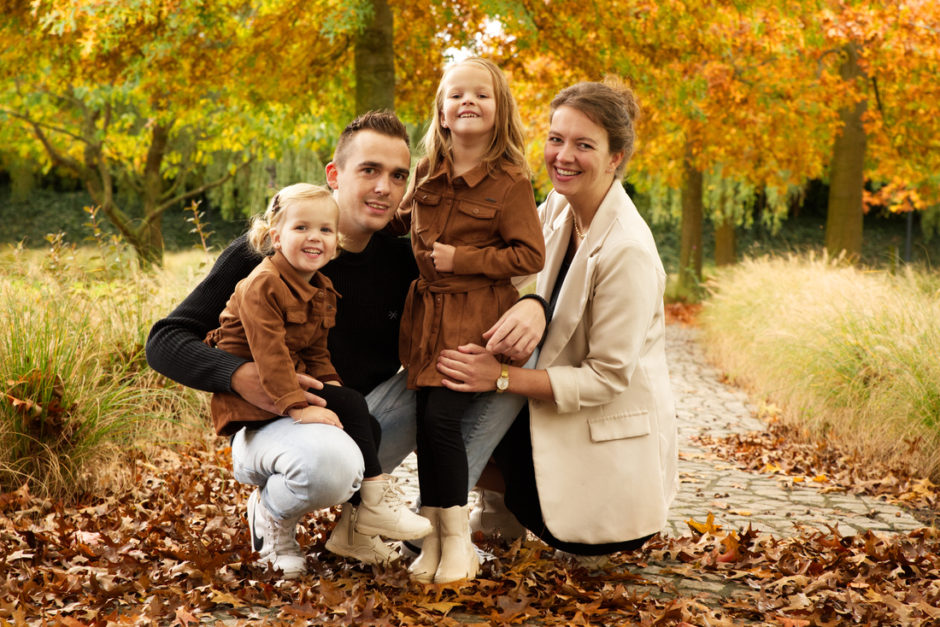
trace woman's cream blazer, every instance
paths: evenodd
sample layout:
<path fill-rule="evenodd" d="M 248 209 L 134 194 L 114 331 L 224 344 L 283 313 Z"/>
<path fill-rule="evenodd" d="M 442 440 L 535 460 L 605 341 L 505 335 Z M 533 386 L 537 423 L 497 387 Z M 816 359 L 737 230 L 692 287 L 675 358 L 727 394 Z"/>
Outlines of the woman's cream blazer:
<path fill-rule="evenodd" d="M 547 371 L 556 401 L 530 400 L 531 432 L 535 472 L 541 506 L 548 529 L 560 540 L 593 544 L 630 540 L 661 531 L 678 486 L 675 410 L 665 355 L 663 298 L 666 276 L 651 233 L 619 181 L 615 181 L 594 217 L 587 234 L 572 261 L 558 299 L 536 367 Z M 571 236 L 572 212 L 565 197 L 553 191 L 539 209 L 546 245 L 546 265 L 537 278 L 537 293 L 549 300 Z"/>

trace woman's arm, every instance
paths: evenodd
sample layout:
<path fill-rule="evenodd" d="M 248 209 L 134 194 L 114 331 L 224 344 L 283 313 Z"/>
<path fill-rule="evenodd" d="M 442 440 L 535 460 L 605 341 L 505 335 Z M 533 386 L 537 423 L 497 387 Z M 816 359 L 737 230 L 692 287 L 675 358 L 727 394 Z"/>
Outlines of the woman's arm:
<path fill-rule="evenodd" d="M 510 391 L 535 399 L 554 401 L 560 413 L 574 412 L 583 407 L 607 403 L 626 388 L 639 360 L 650 323 L 661 305 L 662 293 L 656 265 L 646 252 L 636 247 L 622 246 L 609 251 L 593 274 L 592 301 L 588 306 L 584 323 L 588 325 L 586 355 L 579 364 L 554 366 L 544 369 L 510 368 Z M 464 345 L 455 350 L 442 350 L 437 369 L 447 377 L 443 383 L 448 388 L 460 391 L 477 392 L 494 390 L 501 366 L 493 355 L 477 345 Z"/>
<path fill-rule="evenodd" d="M 470 392 L 484 392 L 496 390 L 496 381 L 500 376 L 502 366 L 490 352 L 476 344 L 466 344 L 455 350 L 447 349 L 441 352 L 438 360 L 437 369 L 448 378 L 441 380 L 444 386 L 455 391 Z M 554 400 L 554 394 L 546 370 L 529 369 L 509 366 L 509 386 L 506 391 L 525 396 L 529 398 L 549 401 Z"/>
<path fill-rule="evenodd" d="M 650 252 L 632 242 L 613 242 L 609 239 L 599 254 L 588 291 L 591 296 L 578 323 L 586 328 L 584 357 L 576 364 L 551 366 L 546 369 L 555 394 L 555 400 L 560 413 L 574 412 L 583 407 L 604 405 L 626 389 L 641 357 L 651 324 L 662 305 L 664 277 L 660 276 L 658 267 Z M 565 315 L 559 302 L 554 321 Z"/>

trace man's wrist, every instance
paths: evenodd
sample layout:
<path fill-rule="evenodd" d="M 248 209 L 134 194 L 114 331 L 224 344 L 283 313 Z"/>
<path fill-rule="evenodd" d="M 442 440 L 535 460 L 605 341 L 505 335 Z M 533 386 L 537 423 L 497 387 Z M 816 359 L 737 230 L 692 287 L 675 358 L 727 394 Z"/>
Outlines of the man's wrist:
<path fill-rule="evenodd" d="M 539 339 L 539 347 L 543 341 L 544 342 L 552 314 L 549 303 L 540 295 L 533 293 L 522 295 L 517 302 L 520 302 L 527 299 L 535 300 L 541 304 L 545 320 L 545 324 L 540 338 Z"/>
<path fill-rule="evenodd" d="M 531 294 L 526 294 L 520 297 L 518 302 L 521 302 L 523 300 L 530 299 L 538 301 L 542 306 L 544 314 L 545 314 L 546 322 L 549 320 L 549 304 L 544 298 L 539 295 L 534 293 L 529 293 Z"/>

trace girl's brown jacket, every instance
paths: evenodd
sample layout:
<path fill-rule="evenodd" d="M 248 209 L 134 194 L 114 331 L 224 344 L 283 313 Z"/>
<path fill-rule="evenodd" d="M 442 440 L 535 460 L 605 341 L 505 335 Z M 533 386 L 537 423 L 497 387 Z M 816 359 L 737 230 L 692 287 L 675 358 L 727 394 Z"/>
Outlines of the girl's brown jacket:
<path fill-rule="evenodd" d="M 519 168 L 507 165 L 490 172 L 482 165 L 458 177 L 452 177 L 449 167 L 444 165 L 406 196 L 389 229 L 402 235 L 410 226 L 412 246 L 421 276 L 411 285 L 402 318 L 399 355 L 408 372 L 408 388 L 440 387 L 442 376 L 436 371 L 436 359 L 441 350 L 471 342 L 485 345 L 482 336 L 519 297 L 510 281 L 512 277 L 534 274 L 543 267 L 545 249 L 531 184 Z M 438 272 L 429 256 L 435 242 L 455 246 L 454 272 Z M 426 159 L 419 164 L 413 180 L 423 181 L 428 168 Z"/>
<path fill-rule="evenodd" d="M 283 416 L 289 408 L 307 406 L 303 390 L 297 382 L 296 372 L 306 373 L 322 381 L 340 380 L 331 362 L 327 344 L 327 332 L 335 323 L 337 293 L 330 280 L 319 272 L 308 283 L 294 270 L 280 252 L 265 258 L 247 277 L 239 282 L 220 317 L 220 327 L 210 332 L 205 339 L 206 343 L 240 357 L 252 360 L 257 364 L 263 387 Z M 210 405 L 215 431 L 222 436 L 234 433 L 247 423 L 269 420 L 277 415 L 256 407 L 234 394 L 214 394 Z"/>

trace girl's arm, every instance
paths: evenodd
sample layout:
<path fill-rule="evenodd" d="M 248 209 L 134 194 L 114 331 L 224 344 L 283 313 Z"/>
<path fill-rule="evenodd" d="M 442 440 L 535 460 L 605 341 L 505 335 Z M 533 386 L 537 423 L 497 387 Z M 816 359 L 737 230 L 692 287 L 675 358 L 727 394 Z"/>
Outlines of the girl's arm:
<path fill-rule="evenodd" d="M 499 232 L 502 240 L 509 245 L 503 248 L 493 247 L 457 246 L 454 252 L 453 269 L 454 274 L 480 274 L 493 278 L 508 278 L 537 273 L 543 267 L 545 256 L 544 240 L 535 204 L 531 183 L 526 178 L 518 178 L 511 186 L 503 200 L 503 205 L 499 213 Z"/>

